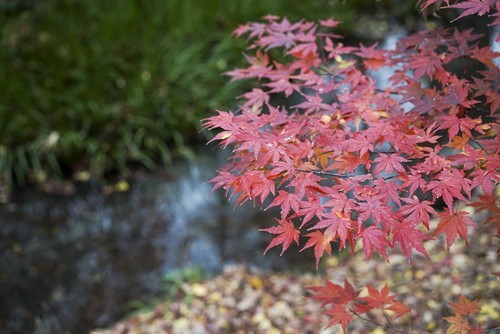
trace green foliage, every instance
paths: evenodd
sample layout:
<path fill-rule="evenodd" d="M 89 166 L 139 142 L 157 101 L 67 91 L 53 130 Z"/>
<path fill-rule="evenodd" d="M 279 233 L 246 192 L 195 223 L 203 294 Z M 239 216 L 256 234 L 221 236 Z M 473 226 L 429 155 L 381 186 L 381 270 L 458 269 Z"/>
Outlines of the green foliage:
<path fill-rule="evenodd" d="M 264 1 L 178 0 L 108 0 L 39 0 L 28 10 L 14 12 L 12 6 L 0 6 L 0 92 L 0 186 L 31 181 L 43 182 L 54 177 L 99 178 L 112 171 L 126 176 L 131 164 L 154 168 L 159 162 L 168 163 L 173 154 L 190 152 L 185 145 L 197 139 L 199 120 L 212 110 L 226 107 L 243 91 L 241 84 L 229 83 L 219 74 L 241 64 L 243 45 L 230 36 L 230 32 L 241 23 L 258 19 L 267 14 L 286 15 L 291 19 L 308 18 L 325 18 L 335 14 L 335 18 L 348 21 L 354 16 L 356 1 L 351 5 L 341 1 L 318 0 L 311 2 L 292 2 L 285 0 Z"/>
<path fill-rule="evenodd" d="M 37 6 L 21 13 L 0 12 L 3 23 L 0 38 L 0 89 L 2 96 L 0 103 L 0 183 L 24 183 L 28 179 L 43 182 L 48 178 L 73 175 L 77 172 L 87 172 L 96 177 L 102 177 L 106 172 L 115 171 L 126 174 L 132 161 L 153 169 L 158 161 L 169 162 L 173 151 L 187 152 L 184 142 L 195 139 L 199 120 L 206 111 L 215 109 L 239 93 L 236 84 L 226 84 L 220 73 L 226 69 L 227 63 L 236 64 L 242 49 L 227 35 L 237 24 L 271 11 L 286 9 L 286 1 L 278 1 L 257 7 L 250 1 L 157 1 L 123 0 L 107 1 L 37 1 Z M 296 8 L 297 16 L 302 8 Z"/>

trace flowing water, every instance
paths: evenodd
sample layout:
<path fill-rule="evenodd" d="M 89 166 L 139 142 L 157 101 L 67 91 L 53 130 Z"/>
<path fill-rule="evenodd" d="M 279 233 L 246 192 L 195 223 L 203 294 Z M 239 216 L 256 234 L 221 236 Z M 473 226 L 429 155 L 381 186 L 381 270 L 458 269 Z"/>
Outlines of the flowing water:
<path fill-rule="evenodd" d="M 273 225 L 273 219 L 248 205 L 235 207 L 223 198 L 222 192 L 211 192 L 211 185 L 205 182 L 215 175 L 216 168 L 223 163 L 224 158 L 209 152 L 190 162 L 182 161 L 162 173 L 144 177 L 131 183 L 130 191 L 105 195 L 102 190 L 92 189 L 81 190 L 70 196 L 50 195 L 31 190 L 16 193 L 11 204 L 0 206 L 0 333 L 85 333 L 91 328 L 107 326 L 128 311 L 130 301 L 147 299 L 157 295 L 164 275 L 178 268 L 197 267 L 216 274 L 226 264 L 236 262 L 277 270 L 289 268 L 291 258 L 279 257 L 279 250 L 262 256 L 270 236 L 256 229 Z"/>

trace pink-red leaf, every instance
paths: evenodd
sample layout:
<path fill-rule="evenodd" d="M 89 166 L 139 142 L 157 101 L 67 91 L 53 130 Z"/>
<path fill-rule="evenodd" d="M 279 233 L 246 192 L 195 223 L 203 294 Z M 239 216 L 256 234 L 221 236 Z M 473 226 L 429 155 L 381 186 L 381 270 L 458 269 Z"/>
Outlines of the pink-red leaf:
<path fill-rule="evenodd" d="M 309 237 L 309 239 L 305 245 L 300 251 L 302 251 L 306 249 L 314 246 L 314 252 L 316 263 L 316 269 L 318 269 L 319 261 L 322 256 L 325 252 L 331 256 L 331 243 L 334 239 L 334 235 L 330 232 L 323 233 L 320 231 L 315 231 L 304 236 Z"/>
<path fill-rule="evenodd" d="M 452 22 L 461 18 L 472 15 L 476 14 L 480 16 L 484 15 L 490 11 L 490 0 L 468 0 L 448 6 L 444 8 L 455 8 L 464 10 L 459 17 L 455 18 Z"/>
<path fill-rule="evenodd" d="M 274 237 L 266 249 L 265 248 L 264 254 L 270 249 L 281 244 L 282 246 L 281 256 L 288 248 L 294 241 L 298 246 L 299 242 L 300 231 L 294 227 L 293 222 L 289 220 L 276 220 L 279 222 L 279 226 L 275 226 L 265 229 L 259 229 L 259 231 L 262 231 L 277 235 L 278 236 Z"/>
<path fill-rule="evenodd" d="M 394 225 L 393 234 L 393 241 L 394 245 L 399 244 L 403 250 L 411 266 L 412 260 L 412 248 L 429 258 L 429 256 L 423 245 L 423 241 L 431 239 L 431 237 L 416 228 L 417 223 L 408 221 L 410 220 L 405 219 L 400 223 Z"/>
<path fill-rule="evenodd" d="M 386 238 L 386 233 L 377 227 L 373 225 L 363 229 L 361 233 L 361 237 L 363 242 L 363 247 L 365 254 L 365 258 L 367 262 L 370 258 L 373 251 L 375 249 L 381 254 L 384 259 L 388 261 L 387 249 L 390 245 Z"/>
<path fill-rule="evenodd" d="M 352 316 L 351 315 L 347 310 L 345 306 L 336 304 L 335 305 L 327 310 L 326 314 L 331 316 L 331 320 L 329 322 L 326 327 L 331 327 L 335 325 L 339 324 L 341 325 L 344 332 L 345 332 L 347 327 L 352 320 Z"/>
<path fill-rule="evenodd" d="M 456 239 L 458 235 L 464 239 L 468 245 L 467 233 L 468 235 L 467 226 L 476 226 L 469 217 L 468 218 L 469 213 L 465 211 L 451 212 L 447 210 L 443 212 L 439 215 L 440 220 L 433 234 L 433 236 L 440 234 L 445 234 L 446 238 L 446 243 L 448 251 Z"/>

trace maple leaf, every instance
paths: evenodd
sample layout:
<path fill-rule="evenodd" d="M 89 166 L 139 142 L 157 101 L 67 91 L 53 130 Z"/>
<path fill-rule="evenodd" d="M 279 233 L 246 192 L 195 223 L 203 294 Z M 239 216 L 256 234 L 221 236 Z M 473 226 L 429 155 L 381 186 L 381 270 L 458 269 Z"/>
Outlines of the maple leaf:
<path fill-rule="evenodd" d="M 352 316 L 351 315 L 347 310 L 345 306 L 336 304 L 335 305 L 327 310 L 326 314 L 331 316 L 332 317 L 328 324 L 327 324 L 326 328 L 339 324 L 341 325 L 344 332 L 345 332 L 347 327 L 352 320 Z"/>
<path fill-rule="evenodd" d="M 427 229 L 429 229 L 430 214 L 437 215 L 436 211 L 432 208 L 433 202 L 425 200 L 420 201 L 417 196 L 413 195 L 412 198 L 402 198 L 403 201 L 410 204 L 405 205 L 400 208 L 400 212 L 404 215 L 408 215 L 407 220 L 414 222 L 422 222 Z"/>
<path fill-rule="evenodd" d="M 390 306 L 385 309 L 395 312 L 393 313 L 396 313 L 396 319 L 410 312 L 410 310 L 407 306 L 396 300 L 394 300 Z"/>
<path fill-rule="evenodd" d="M 480 310 L 481 309 L 477 306 L 478 302 L 477 300 L 471 301 L 461 294 L 459 297 L 459 302 L 457 303 L 450 302 L 449 304 L 451 308 L 452 308 L 456 315 L 465 316 L 463 315 L 473 314 L 477 314 Z"/>
<path fill-rule="evenodd" d="M 377 227 L 372 225 L 362 230 L 360 234 L 363 242 L 363 247 L 366 261 L 370 260 L 373 249 L 376 249 L 382 256 L 387 262 L 388 259 L 386 247 L 389 247 L 390 245 L 386 238 L 386 233 Z"/>
<path fill-rule="evenodd" d="M 393 228 L 393 241 L 394 245 L 399 243 L 405 254 L 411 267 L 412 261 L 412 249 L 416 250 L 427 257 L 429 260 L 429 256 L 422 243 L 424 240 L 433 239 L 425 233 L 421 231 L 416 228 L 417 222 L 411 222 L 406 219 L 399 224 L 395 224 Z"/>
<path fill-rule="evenodd" d="M 421 6 L 421 10 L 423 10 L 435 3 L 438 8 L 443 1 L 444 0 L 419 0 L 418 2 L 420 5 Z M 447 4 L 449 4 L 449 0 L 446 0 Z"/>
<path fill-rule="evenodd" d="M 364 313 L 370 310 L 375 309 L 383 309 L 385 305 L 390 304 L 395 300 L 395 296 L 390 296 L 390 291 L 386 283 L 383 288 L 379 292 L 379 290 L 370 285 L 366 286 L 368 292 L 368 296 L 360 298 L 360 302 L 356 304 L 355 308 L 355 312 L 360 313 Z"/>
<path fill-rule="evenodd" d="M 480 102 L 477 100 L 472 100 L 468 98 L 468 86 L 464 80 L 449 80 L 447 92 L 441 98 L 439 102 L 439 108 L 442 110 L 450 107 L 459 105 L 469 109 L 475 104 Z"/>
<path fill-rule="evenodd" d="M 338 191 L 332 189 L 330 196 L 330 200 L 323 205 L 326 207 L 331 207 L 333 211 L 339 212 L 343 212 L 348 215 L 356 206 L 356 202 L 353 198 L 348 198 L 344 192 Z"/>
<path fill-rule="evenodd" d="M 314 286 L 305 288 L 311 291 L 316 294 L 308 297 L 321 303 L 321 307 L 331 303 L 338 303 L 339 297 L 344 289 L 339 285 L 333 283 L 329 281 L 326 281 L 326 285 L 324 287 L 320 286 Z"/>
<path fill-rule="evenodd" d="M 365 47 L 362 43 L 358 52 L 355 52 L 355 54 L 363 58 L 363 62 L 367 69 L 377 70 L 381 67 L 386 65 L 387 56 L 385 50 L 376 49 L 378 42 L 369 47 Z"/>
<path fill-rule="evenodd" d="M 302 251 L 306 249 L 314 246 L 314 252 L 316 263 L 316 269 L 318 269 L 319 261 L 322 256 L 325 252 L 331 256 L 331 243 L 334 239 L 334 235 L 328 231 L 324 233 L 320 231 L 315 231 L 304 236 L 309 237 L 309 239 L 305 245 L 300 251 Z"/>
<path fill-rule="evenodd" d="M 289 97 L 294 91 L 300 91 L 300 85 L 292 83 L 289 79 L 288 79 L 283 78 L 276 81 L 274 81 L 264 84 L 268 87 L 273 88 L 268 92 L 271 93 L 279 93 L 283 92 L 285 95 L 285 97 Z"/>
<path fill-rule="evenodd" d="M 417 143 L 428 142 L 426 143 L 436 144 L 438 140 L 441 136 L 434 135 L 437 130 L 436 127 L 436 123 L 435 121 L 432 125 L 428 126 L 426 130 L 421 129 L 417 129 L 415 130 L 419 138 L 418 139 Z"/>
<path fill-rule="evenodd" d="M 428 183 L 426 190 L 431 190 L 434 198 L 442 197 L 447 206 L 449 211 L 452 211 L 454 199 L 459 199 L 464 201 L 468 200 L 462 195 L 462 191 L 465 191 L 468 196 L 470 196 L 472 181 L 464 176 L 462 172 L 456 169 L 449 170 L 444 170 L 438 175 L 437 180 L 434 180 Z"/>
<path fill-rule="evenodd" d="M 281 220 L 275 219 L 279 222 L 279 226 L 275 226 L 265 229 L 259 229 L 259 231 L 262 231 L 277 235 L 279 235 L 272 239 L 270 243 L 265 250 L 264 255 L 270 249 L 281 244 L 282 246 L 281 256 L 288 249 L 292 242 L 295 242 L 298 246 L 299 242 L 300 231 L 294 227 L 294 223 L 290 220 Z"/>
<path fill-rule="evenodd" d="M 431 54 L 425 56 L 421 55 L 418 57 L 414 57 L 414 59 L 408 63 L 408 68 L 415 70 L 415 79 L 419 79 L 421 77 L 426 73 L 431 79 L 435 72 L 439 70 L 443 70 L 441 61 L 437 55 L 433 52 L 429 53 Z"/>
<path fill-rule="evenodd" d="M 271 203 L 266 209 L 276 206 L 281 206 L 281 218 L 283 219 L 287 218 L 290 212 L 290 209 L 293 209 L 296 213 L 300 213 L 300 206 L 299 208 L 300 199 L 297 195 L 291 192 L 288 192 L 284 190 L 279 190 L 278 194 Z"/>
<path fill-rule="evenodd" d="M 373 160 L 374 163 L 378 163 L 374 170 L 374 174 L 379 174 L 377 173 L 383 172 L 390 173 L 394 171 L 401 173 L 405 173 L 405 167 L 400 163 L 404 162 L 408 162 L 409 160 L 400 156 L 396 154 L 387 155 L 383 153 L 379 153 L 379 157 Z"/>
<path fill-rule="evenodd" d="M 409 190 L 409 196 L 413 195 L 419 188 L 423 190 L 427 188 L 427 181 L 422 177 L 422 173 L 421 173 L 416 170 L 412 168 L 410 168 L 410 174 L 406 174 L 404 180 L 405 180 L 401 187 L 405 188 L 410 187 Z"/>
<path fill-rule="evenodd" d="M 476 226 L 469 217 L 466 217 L 470 214 L 465 211 L 452 212 L 448 211 L 443 211 L 439 216 L 440 220 L 432 236 L 444 233 L 446 237 L 446 243 L 448 251 L 458 235 L 464 239 L 468 246 L 467 233 L 467 226 Z"/>
<path fill-rule="evenodd" d="M 251 193 L 253 198 L 259 198 L 262 204 L 270 194 L 275 195 L 275 183 L 271 180 L 265 177 L 263 172 L 259 171 L 256 176 L 259 179 L 251 182 L 253 183 Z"/>
<path fill-rule="evenodd" d="M 490 104 L 491 115 L 498 110 L 499 110 L 500 106 L 500 94 L 497 92 L 491 89 L 488 89 L 485 94 L 486 98 L 486 104 Z"/>
<path fill-rule="evenodd" d="M 302 221 L 300 228 L 301 228 L 305 225 L 314 217 L 321 217 L 323 210 L 323 206 L 318 197 L 314 197 L 316 198 L 310 199 L 307 201 L 302 201 L 300 204 L 300 210 L 298 214 L 301 216 L 303 216 Z"/>
<path fill-rule="evenodd" d="M 317 286 L 307 287 L 306 289 L 316 293 L 309 298 L 321 302 L 323 306 L 330 304 L 336 304 L 345 305 L 356 299 L 359 295 L 360 291 L 354 289 L 346 278 L 344 281 L 344 287 L 334 283 L 327 281 L 325 286 Z"/>
<path fill-rule="evenodd" d="M 471 329 L 469 322 L 464 319 L 460 315 L 456 315 L 454 316 L 444 317 L 443 319 L 448 322 L 450 323 L 450 325 L 447 330 L 445 334 L 468 334 Z"/>
<path fill-rule="evenodd" d="M 329 18 L 325 20 L 319 20 L 319 22 L 322 26 L 326 27 L 331 28 L 335 27 L 341 23 L 341 21 L 337 21 L 332 19 L 333 18 Z"/>
<path fill-rule="evenodd" d="M 451 5 L 443 8 L 451 8 L 464 9 L 464 12 L 459 16 L 450 22 L 453 22 L 461 18 L 475 14 L 481 16 L 489 12 L 491 8 L 489 4 L 490 1 L 486 0 L 468 0 L 463 2 Z"/>
<path fill-rule="evenodd" d="M 447 144 L 446 146 L 448 146 L 454 148 L 458 150 L 463 150 L 470 140 L 470 137 L 464 133 L 460 136 L 456 135 L 458 136 L 453 137 L 452 141 Z"/>
<path fill-rule="evenodd" d="M 496 184 L 500 183 L 500 174 L 497 170 L 500 162 L 500 158 L 488 157 L 486 165 L 485 170 L 479 169 L 475 170 L 468 176 L 472 178 L 472 187 L 480 185 L 485 193 L 490 196 L 493 196 L 493 191 L 496 185 Z"/>
<path fill-rule="evenodd" d="M 349 232 L 352 228 L 352 221 L 344 216 L 342 213 L 337 211 L 338 212 L 331 212 L 323 216 L 327 219 L 322 219 L 309 230 L 326 228 L 325 232 L 328 231 L 334 238 L 339 237 L 340 239 L 340 248 L 344 248 Z"/>
<path fill-rule="evenodd" d="M 450 140 L 457 134 L 459 130 L 464 131 L 469 137 L 472 137 L 470 130 L 474 129 L 478 124 L 479 122 L 468 117 L 460 118 L 457 117 L 456 113 L 451 112 L 447 115 L 443 115 L 439 117 L 441 125 L 436 129 L 439 130 L 444 129 L 448 129 L 448 133 Z"/>
<path fill-rule="evenodd" d="M 498 202 L 498 197 L 494 196 L 479 195 L 479 199 L 470 204 L 475 207 L 477 211 L 486 210 L 490 211 L 490 217 L 485 220 L 483 224 L 494 223 L 497 225 L 497 230 L 496 234 L 500 239 L 500 206 Z"/>
<path fill-rule="evenodd" d="M 259 114 L 261 111 L 263 105 L 268 103 L 270 98 L 268 94 L 262 90 L 258 88 L 254 88 L 251 92 L 246 93 L 239 97 L 241 98 L 245 98 L 247 101 L 243 104 L 242 109 L 245 108 L 250 108 L 253 113 Z"/>
<path fill-rule="evenodd" d="M 388 199 L 392 200 L 397 206 L 401 206 L 401 198 L 400 193 L 402 189 L 402 188 L 398 182 L 389 181 L 379 177 L 373 181 L 373 185 L 378 191 L 378 193 L 385 194 L 386 194 Z"/>
<path fill-rule="evenodd" d="M 483 47 L 481 48 L 476 45 L 471 56 L 471 58 L 473 58 L 487 65 L 487 66 L 492 68 L 496 66 L 493 61 L 495 59 L 499 57 L 500 57 L 500 53 L 492 51 L 490 47 Z"/>

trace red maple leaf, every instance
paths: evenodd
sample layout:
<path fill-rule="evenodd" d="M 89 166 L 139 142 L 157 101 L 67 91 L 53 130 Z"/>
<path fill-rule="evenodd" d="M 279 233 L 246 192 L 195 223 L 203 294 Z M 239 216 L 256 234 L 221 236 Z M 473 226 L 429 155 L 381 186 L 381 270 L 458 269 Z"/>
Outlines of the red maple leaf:
<path fill-rule="evenodd" d="M 303 216 L 302 221 L 300 227 L 301 228 L 305 225 L 312 219 L 315 217 L 321 217 L 323 210 L 323 205 L 318 197 L 314 197 L 316 198 L 309 199 L 308 201 L 303 201 L 300 203 L 300 207 L 299 216 Z"/>
<path fill-rule="evenodd" d="M 447 115 L 443 115 L 439 117 L 440 123 L 441 125 L 436 130 L 447 129 L 450 140 L 458 133 L 459 129 L 460 130 L 467 134 L 469 137 L 473 137 L 471 132 L 481 121 L 476 120 L 466 117 L 461 118 L 457 117 L 456 112 L 451 112 Z"/>
<path fill-rule="evenodd" d="M 376 49 L 378 42 L 369 47 L 365 47 L 362 43 L 358 52 L 355 52 L 355 54 L 363 58 L 363 62 L 367 69 L 376 70 L 383 66 L 387 65 L 387 56 L 385 50 Z"/>
<path fill-rule="evenodd" d="M 326 314 L 331 316 L 332 317 L 326 327 L 331 327 L 335 325 L 340 324 L 342 327 L 344 332 L 345 332 L 347 327 L 352 320 L 352 316 L 351 315 L 347 310 L 345 306 L 337 304 L 330 308 L 326 311 Z"/>
<path fill-rule="evenodd" d="M 442 197 L 449 210 L 452 211 L 454 199 L 468 201 L 462 193 L 463 190 L 470 198 L 470 193 L 472 189 L 472 181 L 464 176 L 462 172 L 456 169 L 447 169 L 438 174 L 437 180 L 433 180 L 427 185 L 426 190 L 431 190 L 434 198 Z"/>
<path fill-rule="evenodd" d="M 279 194 L 275 197 L 271 203 L 266 209 L 272 207 L 277 206 L 281 206 L 281 218 L 283 219 L 287 218 L 287 217 L 290 212 L 291 207 L 296 213 L 300 212 L 299 204 L 301 199 L 295 194 L 291 192 L 288 192 L 284 190 L 279 190 Z"/>
<path fill-rule="evenodd" d="M 493 61 L 495 59 L 499 57 L 500 57 L 500 53 L 492 51 L 490 47 L 481 47 L 476 46 L 473 51 L 471 57 L 487 65 L 487 66 L 492 68 L 496 66 Z"/>
<path fill-rule="evenodd" d="M 432 208 L 433 202 L 425 200 L 420 201 L 417 196 L 414 195 L 412 198 L 403 198 L 403 201 L 410 204 L 403 205 L 400 209 L 400 212 L 404 215 L 408 215 L 407 220 L 414 222 L 421 222 L 425 225 L 428 230 L 429 228 L 430 214 L 437 215 L 436 211 Z"/>
<path fill-rule="evenodd" d="M 366 286 L 368 292 L 368 296 L 360 298 L 359 302 L 355 305 L 355 312 L 359 313 L 363 313 L 373 309 L 384 309 L 385 305 L 392 304 L 396 296 L 390 295 L 390 291 L 386 283 L 383 288 L 379 292 L 379 290 L 370 285 Z"/>
<path fill-rule="evenodd" d="M 475 14 L 481 16 L 489 12 L 491 8 L 490 7 L 490 0 L 467 0 L 456 4 L 450 5 L 443 8 L 451 8 L 464 9 L 464 12 L 458 17 L 451 21 L 452 22 L 461 18 Z"/>
<path fill-rule="evenodd" d="M 314 246 L 314 252 L 316 263 L 316 269 L 318 269 L 319 261 L 322 256 L 325 252 L 331 256 L 331 243 L 334 239 L 334 235 L 331 232 L 327 231 L 324 234 L 320 231 L 315 231 L 304 236 L 309 237 L 309 239 L 305 245 L 300 251 L 302 251 L 306 249 Z"/>
<path fill-rule="evenodd" d="M 457 303 L 450 302 L 449 304 L 455 313 L 455 314 L 463 316 L 465 315 L 472 314 L 477 314 L 480 310 L 480 309 L 477 304 L 478 304 L 478 300 L 471 301 L 461 294 L 459 297 L 459 302 Z"/>
<path fill-rule="evenodd" d="M 402 157 L 397 154 L 393 154 L 389 155 L 383 153 L 379 153 L 379 157 L 375 158 L 373 162 L 377 164 L 374 170 L 374 174 L 379 174 L 377 173 L 383 172 L 390 173 L 394 171 L 401 173 L 405 173 L 405 169 L 402 163 L 410 161 L 407 159 Z"/>
<path fill-rule="evenodd" d="M 497 197 L 493 196 L 479 195 L 479 199 L 471 204 L 473 206 L 479 211 L 484 210 L 488 210 L 490 213 L 490 217 L 485 220 L 483 224 L 494 223 L 497 225 L 497 237 L 500 237 L 500 204 Z"/>
<path fill-rule="evenodd" d="M 265 249 L 264 254 L 270 249 L 278 245 L 282 245 L 282 250 L 280 255 L 283 255 L 284 251 L 288 249 L 292 242 L 295 242 L 298 246 L 299 242 L 300 231 L 294 227 L 293 222 L 289 220 L 277 220 L 280 226 L 275 226 L 265 229 L 259 229 L 259 231 L 262 231 L 277 235 L 279 235 L 273 238 L 267 248 Z"/>
<path fill-rule="evenodd" d="M 442 63 L 438 56 L 432 51 L 428 56 L 421 55 L 417 57 L 414 57 L 414 59 L 408 63 L 408 68 L 415 70 L 415 79 L 421 78 L 426 73 L 431 79 L 435 72 L 439 70 L 443 70 Z"/>
<path fill-rule="evenodd" d="M 427 185 L 427 181 L 423 178 L 423 174 L 412 168 L 410 168 L 410 174 L 406 174 L 404 177 L 405 182 L 402 185 L 403 188 L 409 187 L 409 196 L 413 195 L 418 189 L 426 189 Z"/>
<path fill-rule="evenodd" d="M 486 104 L 490 104 L 491 115 L 493 115 L 500 107 L 500 95 L 497 91 L 490 89 L 488 90 L 487 90 L 485 94 L 486 100 Z"/>
<path fill-rule="evenodd" d="M 394 300 L 390 306 L 385 308 L 388 310 L 390 310 L 396 313 L 396 319 L 404 315 L 409 312 L 410 312 L 410 310 L 407 306 L 396 300 Z"/>
<path fill-rule="evenodd" d="M 243 98 L 247 100 L 242 106 L 242 108 L 248 108 L 253 112 L 258 114 L 262 108 L 263 105 L 269 103 L 269 94 L 258 88 L 254 88 L 253 90 L 240 96 L 240 98 Z"/>
<path fill-rule="evenodd" d="M 316 294 L 309 297 L 312 299 L 321 302 L 321 307 L 331 303 L 335 304 L 339 303 L 344 304 L 339 301 L 339 299 L 343 292 L 343 288 L 339 285 L 333 283 L 327 280 L 325 286 L 316 286 L 308 287 L 306 288 Z"/>
<path fill-rule="evenodd" d="M 394 245 L 399 243 L 405 254 L 411 266 L 412 260 L 412 248 L 429 258 L 428 254 L 424 247 L 423 242 L 425 240 L 432 239 L 427 234 L 421 231 L 416 228 L 417 223 L 404 219 L 401 223 L 393 225 L 393 241 Z"/>
<path fill-rule="evenodd" d="M 310 297 L 311 299 L 319 301 L 322 303 L 322 307 L 328 304 L 335 304 L 346 305 L 352 301 L 356 300 L 360 293 L 360 291 L 353 288 L 354 287 L 346 279 L 344 282 L 344 287 L 334 283 L 327 281 L 325 286 L 318 286 L 308 287 L 306 288 L 316 294 Z"/>
<path fill-rule="evenodd" d="M 323 217 L 327 218 L 321 220 L 315 225 L 311 229 L 320 229 L 324 228 L 331 234 L 333 238 L 340 238 L 341 243 L 340 248 L 344 248 L 345 246 L 346 240 L 349 236 L 349 232 L 352 228 L 352 221 L 344 216 L 342 213 L 337 211 L 338 212 L 330 212 Z"/>
<path fill-rule="evenodd" d="M 388 259 L 386 247 L 390 247 L 390 245 L 386 238 L 386 233 L 377 227 L 372 225 L 362 230 L 360 234 L 363 242 L 363 247 L 365 254 L 365 258 L 367 262 L 371 258 L 372 251 L 375 249 L 381 254 L 384 259 L 388 261 Z"/>
<path fill-rule="evenodd" d="M 467 233 L 467 226 L 476 226 L 469 217 L 468 218 L 469 213 L 465 211 L 451 212 L 447 210 L 443 212 L 439 215 L 440 220 L 433 234 L 433 236 L 444 233 L 446 237 L 446 243 L 448 251 L 456 239 L 457 235 L 458 235 L 464 239 L 468 245 Z"/>

